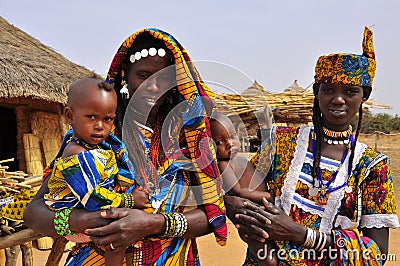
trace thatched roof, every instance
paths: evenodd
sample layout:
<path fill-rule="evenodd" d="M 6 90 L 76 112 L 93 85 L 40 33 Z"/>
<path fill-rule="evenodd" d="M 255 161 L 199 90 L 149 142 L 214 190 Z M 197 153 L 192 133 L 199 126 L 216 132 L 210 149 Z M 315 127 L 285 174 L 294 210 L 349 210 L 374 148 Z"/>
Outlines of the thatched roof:
<path fill-rule="evenodd" d="M 299 85 L 297 80 L 295 80 L 293 84 L 283 91 L 286 92 L 292 91 L 299 92 L 303 92 L 306 90 L 300 86 Z"/>
<path fill-rule="evenodd" d="M 260 85 L 257 81 L 253 81 L 255 82 L 248 88 L 241 93 L 241 95 L 254 95 L 258 96 L 267 95 L 269 92 L 264 89 L 262 85 Z"/>
<path fill-rule="evenodd" d="M 247 128 L 258 127 L 258 124 L 255 115 L 255 111 L 264 109 L 268 105 L 271 109 L 276 123 L 287 123 L 306 124 L 312 121 L 312 109 L 314 96 L 312 91 L 308 90 L 290 90 L 290 91 L 266 94 L 262 96 L 248 95 L 220 94 L 216 95 L 216 110 L 224 113 L 229 116 L 239 115 L 241 119 L 245 124 Z M 391 109 L 391 107 L 386 105 L 375 103 L 372 99 L 362 104 L 366 108 L 370 108 Z"/>
<path fill-rule="evenodd" d="M 0 16 L 0 98 L 13 98 L 20 97 L 33 98 L 60 103 L 66 103 L 66 94 L 69 84 L 76 79 L 90 76 L 92 72 L 85 68 L 71 62 L 55 51 L 19 29 L 10 24 Z"/>

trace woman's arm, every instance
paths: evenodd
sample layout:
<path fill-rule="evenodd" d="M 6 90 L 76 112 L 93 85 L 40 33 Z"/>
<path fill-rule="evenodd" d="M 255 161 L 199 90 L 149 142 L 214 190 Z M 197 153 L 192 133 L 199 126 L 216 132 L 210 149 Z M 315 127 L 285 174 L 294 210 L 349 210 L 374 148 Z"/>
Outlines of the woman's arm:
<path fill-rule="evenodd" d="M 49 209 L 44 202 L 44 194 L 48 193 L 48 186 L 47 188 L 48 177 L 44 182 L 39 190 L 33 199 L 28 205 L 24 213 L 24 221 L 26 225 L 41 234 L 53 237 L 59 237 L 54 228 L 54 218 L 55 212 Z M 100 217 L 100 212 L 90 212 L 83 210 L 75 210 L 71 212 L 69 221 L 71 230 L 77 232 L 83 233 L 85 229 L 103 226 L 109 223 L 111 221 Z"/>
<path fill-rule="evenodd" d="M 233 196 L 225 196 L 225 201 L 227 208 L 227 216 L 235 223 L 237 228 L 239 228 L 240 234 L 245 242 L 250 243 L 252 239 L 260 242 L 264 242 L 268 239 L 275 240 L 285 240 L 293 242 L 301 246 L 305 241 L 307 234 L 307 228 L 295 222 L 280 209 L 265 199 L 263 201 L 264 206 L 260 206 L 250 201 Z M 327 248 L 333 244 L 333 240 L 328 236 L 324 247 Z"/>
<path fill-rule="evenodd" d="M 165 219 L 163 215 L 159 214 L 147 213 L 141 210 L 136 209 L 118 208 L 111 208 L 111 209 L 101 211 L 101 217 L 115 220 L 106 226 L 85 230 L 85 233 L 91 236 L 94 243 L 107 247 L 112 243 L 116 250 L 123 250 L 133 243 L 141 240 L 145 237 L 152 235 L 163 235 L 165 231 Z M 188 227 L 186 233 L 182 236 L 185 238 L 192 238 L 204 235 L 211 232 L 205 212 L 202 209 L 198 208 L 184 213 L 188 223 Z"/>
<path fill-rule="evenodd" d="M 24 212 L 24 221 L 26 225 L 35 231 L 43 235 L 54 237 L 58 237 L 58 236 L 54 228 L 54 216 L 55 212 L 51 211 L 44 203 L 44 196 L 48 191 L 47 183 L 48 181 L 48 177 L 42 185 L 35 196 L 32 200 L 27 206 Z"/>

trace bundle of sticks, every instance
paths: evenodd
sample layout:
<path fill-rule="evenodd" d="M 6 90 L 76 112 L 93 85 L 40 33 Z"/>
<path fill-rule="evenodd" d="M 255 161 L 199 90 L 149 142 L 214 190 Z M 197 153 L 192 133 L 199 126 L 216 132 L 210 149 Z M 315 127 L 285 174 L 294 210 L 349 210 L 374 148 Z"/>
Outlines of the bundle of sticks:
<path fill-rule="evenodd" d="M 14 161 L 14 157 L 10 159 L 0 160 L 0 195 L 4 193 L 4 194 L 8 194 L 19 193 L 23 189 L 29 189 L 36 186 L 40 185 L 42 181 L 42 177 L 38 176 L 28 177 L 28 175 L 22 171 L 6 171 L 10 167 L 3 164 L 5 163 Z"/>
<path fill-rule="evenodd" d="M 28 190 L 35 189 L 35 187 L 40 186 L 42 182 L 42 177 L 38 176 L 28 177 L 28 175 L 22 171 L 8 171 L 9 167 L 3 164 L 14 161 L 14 157 L 10 159 L 0 160 L 0 210 L 9 204 L 13 203 L 15 195 L 16 195 L 28 189 Z M 21 225 L 21 222 L 9 221 L 2 216 L 2 212 L 0 212 L 0 235 L 4 234 L 9 235 L 15 232 L 17 227 Z"/>

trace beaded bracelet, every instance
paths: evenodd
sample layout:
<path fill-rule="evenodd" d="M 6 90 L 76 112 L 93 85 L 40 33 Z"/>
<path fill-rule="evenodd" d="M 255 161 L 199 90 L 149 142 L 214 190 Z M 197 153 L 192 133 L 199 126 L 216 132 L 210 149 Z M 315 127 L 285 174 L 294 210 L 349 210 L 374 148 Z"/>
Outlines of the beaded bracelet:
<path fill-rule="evenodd" d="M 123 194 L 122 196 L 124 204 L 124 207 L 129 208 L 134 208 L 135 204 L 134 206 L 134 198 L 132 194 Z"/>
<path fill-rule="evenodd" d="M 71 211 L 72 213 L 73 208 L 65 208 L 60 210 L 58 210 L 55 214 L 54 221 L 54 227 L 58 235 L 63 236 L 72 235 L 76 235 L 77 233 L 70 230 L 69 218 Z"/>
<path fill-rule="evenodd" d="M 163 235 L 165 237 L 182 237 L 185 233 L 187 230 L 188 225 L 186 217 L 181 213 L 167 213 L 165 214 L 161 214 L 164 216 L 165 220 L 165 231 Z"/>

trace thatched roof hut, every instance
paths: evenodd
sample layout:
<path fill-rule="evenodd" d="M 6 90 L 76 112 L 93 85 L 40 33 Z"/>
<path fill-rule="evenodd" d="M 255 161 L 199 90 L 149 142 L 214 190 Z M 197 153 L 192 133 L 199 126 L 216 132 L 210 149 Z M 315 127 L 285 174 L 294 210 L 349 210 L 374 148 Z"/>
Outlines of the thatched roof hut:
<path fill-rule="evenodd" d="M 217 94 L 215 102 L 216 110 L 225 114 L 231 117 L 238 130 L 243 131 L 242 127 L 244 125 L 249 141 L 257 139 L 256 130 L 263 127 L 260 122 L 270 126 L 270 121 L 264 121 L 273 116 L 274 123 L 296 125 L 303 125 L 312 122 L 312 109 L 314 96 L 312 90 L 308 90 L 304 89 L 298 85 L 297 81 L 283 92 L 265 93 L 259 89 L 263 87 L 255 82 L 250 88 L 245 95 L 227 94 Z M 389 109 L 392 107 L 385 105 L 376 103 L 371 99 L 362 105 L 366 108 L 374 108 Z"/>
<path fill-rule="evenodd" d="M 307 89 L 305 89 L 299 85 L 297 80 L 295 80 L 293 84 L 283 91 L 286 92 L 303 92 Z"/>
<path fill-rule="evenodd" d="M 244 96 L 251 95 L 257 95 L 261 96 L 263 95 L 267 95 L 270 93 L 266 90 L 265 90 L 263 86 L 261 85 L 255 80 L 253 84 L 248 88 L 241 93 L 241 95 L 246 95 Z"/>
<path fill-rule="evenodd" d="M 49 47 L 17 28 L 11 25 L 4 19 L 0 16 L 0 81 L 0 98 L 14 98 L 21 97 L 35 99 L 58 103 L 66 103 L 66 94 L 68 86 L 72 81 L 80 77 L 88 76 L 92 73 L 83 67 L 73 63 Z"/>
<path fill-rule="evenodd" d="M 283 92 L 263 93 L 252 94 L 248 93 L 239 95 L 235 94 L 218 94 L 216 97 L 216 109 L 228 115 L 228 116 L 239 115 L 244 122 L 249 126 L 256 123 L 255 118 L 254 111 L 261 110 L 268 106 L 272 111 L 275 123 L 306 124 L 311 122 L 312 110 L 314 96 L 312 90 L 308 90 L 304 89 L 297 84 L 297 80 L 295 83 Z M 362 105 L 366 108 L 371 108 L 390 109 L 391 107 L 383 104 L 379 104 L 373 101 L 373 99 L 370 99 Z M 262 86 L 257 83 L 257 87 Z M 254 85 L 249 88 L 253 88 L 256 86 Z"/>
<path fill-rule="evenodd" d="M 92 72 L 85 68 L 71 62 L 55 51 L 19 29 L 10 24 L 0 16 L 0 123 L 2 127 L 0 135 L 0 159 L 15 158 L 16 162 L 11 168 L 26 171 L 30 174 L 40 174 L 40 168 L 46 165 L 57 149 L 62 136 L 68 127 L 63 120 L 63 107 L 67 99 L 67 90 L 70 83 L 79 78 L 93 76 Z"/>

